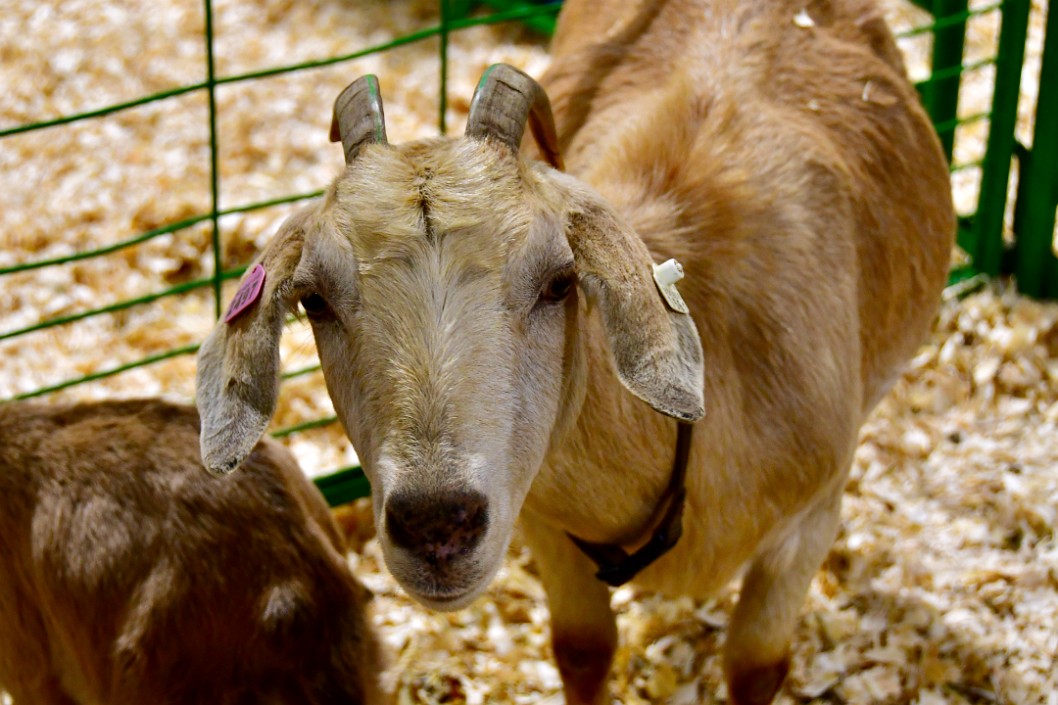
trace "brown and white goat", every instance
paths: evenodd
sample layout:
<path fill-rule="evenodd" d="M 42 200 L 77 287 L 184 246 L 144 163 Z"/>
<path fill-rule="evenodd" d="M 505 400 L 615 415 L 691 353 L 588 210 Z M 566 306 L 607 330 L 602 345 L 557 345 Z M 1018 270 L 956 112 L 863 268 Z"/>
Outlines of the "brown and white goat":
<path fill-rule="evenodd" d="M 242 474 L 218 480 L 203 469 L 199 456 L 198 417 L 194 409 L 146 400 L 53 407 L 19 404 L 0 405 L 0 690 L 8 690 L 16 705 L 378 705 L 383 702 L 378 685 L 379 655 L 364 611 L 368 595 L 345 564 L 341 539 L 321 495 L 304 476 L 290 453 L 273 441 L 262 441 L 248 454 Z"/>
<path fill-rule="evenodd" d="M 234 468 L 263 431 L 274 409 L 280 325 L 299 299 L 312 322 L 330 395 L 371 480 L 379 535 L 389 568 L 410 594 L 428 606 L 454 610 L 480 595 L 500 565 L 516 518 L 520 516 L 549 598 L 554 648 L 569 704 L 602 703 L 617 636 L 607 588 L 570 537 L 634 548 L 652 532 L 670 480 L 679 420 L 696 421 L 687 476 L 682 538 L 672 551 L 640 573 L 636 584 L 667 593 L 707 596 L 741 573 L 744 581 L 724 648 L 730 699 L 742 705 L 769 703 L 786 675 L 791 637 L 806 589 L 832 542 L 859 427 L 927 332 L 945 280 L 954 224 L 946 163 L 883 20 L 865 0 L 739 0 L 643 2 L 568 0 L 559 19 L 552 66 L 542 81 L 554 104 L 555 132 L 544 94 L 532 80 L 510 69 L 493 69 L 478 86 L 465 137 L 388 145 L 376 84 L 362 78 L 338 98 L 336 121 L 348 164 L 321 202 L 292 217 L 257 261 L 268 275 L 262 291 L 246 289 L 237 315 L 214 331 L 200 353 L 199 390 L 205 464 L 219 472 Z M 691 316 L 666 307 L 652 279 L 652 264 L 673 257 L 687 272 L 681 288 Z M 550 166 L 518 153 L 527 118 Z"/>

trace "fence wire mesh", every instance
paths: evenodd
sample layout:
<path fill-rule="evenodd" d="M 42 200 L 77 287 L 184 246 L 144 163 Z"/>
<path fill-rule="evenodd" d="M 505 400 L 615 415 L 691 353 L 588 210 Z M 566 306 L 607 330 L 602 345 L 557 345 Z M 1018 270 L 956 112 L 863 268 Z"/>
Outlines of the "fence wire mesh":
<path fill-rule="evenodd" d="M 222 200 L 222 135 L 217 93 L 224 87 L 244 85 L 338 65 L 437 38 L 440 70 L 437 128 L 442 135 L 447 130 L 450 35 L 475 26 L 522 21 L 547 32 L 561 4 L 491 1 L 489 13 L 470 15 L 475 3 L 441 0 L 437 23 L 344 53 L 261 69 L 227 72 L 217 69 L 213 0 L 203 0 L 204 79 L 129 100 L 0 128 L 0 141 L 50 130 L 58 130 L 153 105 L 205 96 L 208 127 L 209 207 L 102 244 L 54 256 L 8 261 L 0 259 L 0 280 L 97 259 L 120 255 L 155 240 L 201 227 L 208 228 L 210 272 L 137 296 L 25 322 L 25 316 L 11 315 L 0 328 L 0 344 L 98 317 L 114 316 L 193 292 L 208 291 L 213 318 L 221 315 L 225 283 L 243 274 L 250 251 L 239 266 L 226 266 L 223 219 L 307 201 L 323 193 L 317 188 L 229 206 Z M 972 203 L 961 204 L 962 227 L 959 242 L 973 257 L 973 271 L 998 272 L 1017 103 L 1030 0 L 1007 0 L 970 5 L 964 0 L 937 0 L 917 3 L 933 16 L 897 33 L 904 51 L 928 51 L 930 71 L 916 82 L 952 164 L 953 178 L 971 178 L 977 185 Z M 197 352 L 198 342 L 186 342 L 126 362 L 84 371 L 49 383 L 16 388 L 0 402 L 40 397 Z M 367 493 L 369 488 L 358 467 L 349 466 L 317 480 L 333 504 Z M 993 54 L 971 57 L 964 53 L 964 40 L 974 23 L 984 20 L 1001 27 Z M 337 418 L 331 415 L 284 425 L 271 431 L 275 437 L 289 436 L 333 424 Z M 980 107 L 959 97 L 970 76 L 986 74 L 987 98 Z M 963 136 L 987 127 L 989 134 L 984 152 L 959 149 Z M 284 380 L 294 380 L 319 372 L 318 364 L 306 364 L 283 373 Z M 321 99 L 321 109 L 328 107 L 331 96 Z"/>

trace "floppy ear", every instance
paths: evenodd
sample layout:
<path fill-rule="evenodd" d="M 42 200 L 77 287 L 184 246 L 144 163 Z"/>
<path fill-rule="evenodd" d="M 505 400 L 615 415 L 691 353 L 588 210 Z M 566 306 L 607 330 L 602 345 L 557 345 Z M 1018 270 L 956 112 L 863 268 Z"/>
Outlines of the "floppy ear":
<path fill-rule="evenodd" d="M 307 209 L 290 218 L 248 271 L 225 317 L 219 322 L 198 351 L 196 402 L 201 418 L 200 442 L 202 459 L 208 470 L 216 474 L 226 474 L 237 468 L 259 441 L 274 413 L 278 393 L 280 367 L 279 340 L 286 317 L 295 304 L 289 282 L 301 258 L 306 226 L 314 209 Z M 263 273 L 263 286 L 256 281 Z"/>
<path fill-rule="evenodd" d="M 661 413 L 686 421 L 696 421 L 704 415 L 704 376 L 702 347 L 695 324 L 690 315 L 672 310 L 665 303 L 654 280 L 652 256 L 639 236 L 597 193 L 569 177 L 557 177 L 571 188 L 570 201 L 573 205 L 567 216 L 567 237 L 574 256 L 579 282 L 598 306 L 619 379 L 635 395 Z"/>

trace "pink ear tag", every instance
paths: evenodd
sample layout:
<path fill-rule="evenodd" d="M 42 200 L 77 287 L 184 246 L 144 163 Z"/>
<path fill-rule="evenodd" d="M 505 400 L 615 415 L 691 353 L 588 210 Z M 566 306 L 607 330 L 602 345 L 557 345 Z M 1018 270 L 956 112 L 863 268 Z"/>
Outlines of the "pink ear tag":
<path fill-rule="evenodd" d="M 257 302 L 262 292 L 266 274 L 265 268 L 260 264 L 256 264 L 249 272 L 241 284 L 224 317 L 224 323 L 230 323 Z"/>

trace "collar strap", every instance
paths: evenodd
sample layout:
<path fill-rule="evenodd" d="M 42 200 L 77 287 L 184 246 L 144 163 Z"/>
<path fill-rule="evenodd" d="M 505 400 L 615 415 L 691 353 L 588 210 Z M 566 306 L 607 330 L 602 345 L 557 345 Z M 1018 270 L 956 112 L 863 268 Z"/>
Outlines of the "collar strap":
<path fill-rule="evenodd" d="M 674 547 L 682 534 L 682 516 L 686 493 L 685 481 L 693 428 L 691 424 L 679 422 L 674 462 L 670 481 L 660 500 L 648 526 L 656 522 L 656 527 L 647 543 L 630 555 L 618 544 L 593 543 L 566 533 L 576 546 L 600 568 L 595 577 L 611 586 L 616 587 L 626 583 Z M 668 504 L 663 513 L 660 508 Z M 660 512 L 660 521 L 656 521 Z"/>

